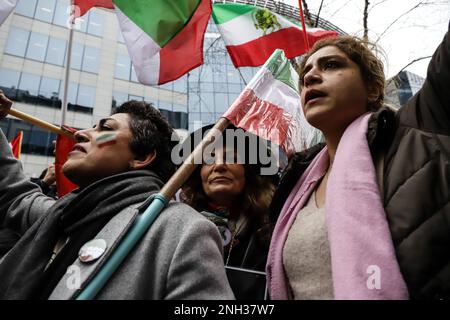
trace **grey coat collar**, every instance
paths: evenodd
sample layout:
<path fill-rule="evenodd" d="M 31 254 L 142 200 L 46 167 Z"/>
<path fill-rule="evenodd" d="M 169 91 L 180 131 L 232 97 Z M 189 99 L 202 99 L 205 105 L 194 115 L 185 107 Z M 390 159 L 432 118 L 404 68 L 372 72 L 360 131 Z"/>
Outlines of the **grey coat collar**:
<path fill-rule="evenodd" d="M 90 263 L 83 263 L 77 258 L 68 268 L 65 274 L 61 279 L 53 291 L 48 300 L 65 300 L 74 299 L 86 286 L 98 272 L 113 252 L 134 222 L 139 213 L 139 208 L 144 205 L 137 205 L 131 206 L 123 210 L 112 218 L 102 229 L 95 238 L 105 240 L 107 247 L 105 253 L 98 259 Z M 148 202 L 147 200 L 144 204 Z"/>

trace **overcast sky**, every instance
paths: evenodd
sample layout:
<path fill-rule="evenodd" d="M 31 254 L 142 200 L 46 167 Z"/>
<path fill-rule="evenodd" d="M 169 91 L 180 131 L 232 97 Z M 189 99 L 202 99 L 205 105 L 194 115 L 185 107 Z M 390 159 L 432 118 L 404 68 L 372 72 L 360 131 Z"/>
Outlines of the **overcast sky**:
<path fill-rule="evenodd" d="M 379 44 L 386 54 L 385 69 L 386 74 L 389 78 L 394 75 L 409 63 L 415 59 L 433 54 L 446 32 L 450 18 L 450 0 L 370 0 L 368 25 L 369 29 L 369 39 L 374 42 L 380 37 Z M 364 0 L 324 0 L 320 16 L 334 24 L 349 34 L 363 36 L 363 18 Z M 425 78 L 429 58 L 413 64 L 406 69 Z M 308 7 L 311 13 L 317 14 L 322 0 L 307 0 Z M 420 3 L 423 4 L 402 17 L 385 32 L 386 28 L 399 17 Z M 298 7 L 298 0 L 279 0 L 289 4 Z"/>

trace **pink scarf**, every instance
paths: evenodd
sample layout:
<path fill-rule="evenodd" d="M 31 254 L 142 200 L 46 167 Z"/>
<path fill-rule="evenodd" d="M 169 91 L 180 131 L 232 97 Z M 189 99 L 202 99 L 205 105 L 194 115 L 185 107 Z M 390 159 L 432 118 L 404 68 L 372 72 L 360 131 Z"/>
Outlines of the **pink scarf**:
<path fill-rule="evenodd" d="M 332 273 L 335 299 L 409 299 L 408 291 L 398 265 L 385 213 L 379 193 L 375 170 L 366 136 L 370 114 L 365 114 L 354 121 L 345 131 L 338 146 L 332 170 L 328 180 L 325 206 L 331 255 Z M 268 257 L 267 272 L 269 290 L 271 299 L 289 299 L 293 297 L 284 269 L 282 256 L 284 244 L 290 229 L 299 211 L 303 207 L 328 167 L 329 159 L 326 147 L 315 158 L 294 187 L 283 207 L 274 230 Z"/>

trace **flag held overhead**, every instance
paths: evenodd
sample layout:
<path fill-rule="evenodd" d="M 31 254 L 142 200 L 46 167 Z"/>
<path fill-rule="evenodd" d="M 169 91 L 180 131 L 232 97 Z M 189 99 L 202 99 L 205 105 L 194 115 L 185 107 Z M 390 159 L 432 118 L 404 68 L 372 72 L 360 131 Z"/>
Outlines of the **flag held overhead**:
<path fill-rule="evenodd" d="M 308 124 L 302 112 L 298 87 L 298 75 L 282 50 L 276 49 L 264 65 L 251 80 L 243 91 L 223 115 L 235 125 L 274 143 L 281 147 L 288 156 L 307 147 L 315 137 L 317 131 Z"/>
<path fill-rule="evenodd" d="M 272 12 L 266 8 L 261 8 L 256 6 L 232 3 L 218 3 L 213 5 L 212 16 L 225 43 L 228 51 L 235 67 L 250 66 L 261 66 L 268 59 L 274 50 L 279 49 L 284 50 L 286 57 L 289 59 L 296 57 L 306 52 L 308 48 L 306 44 L 312 45 L 318 40 L 326 37 L 337 36 L 337 32 L 333 31 L 328 31 L 316 28 L 312 28 L 305 30 L 309 41 L 305 41 L 304 33 L 301 27 L 280 15 Z"/>
<path fill-rule="evenodd" d="M 127 0 L 114 0 L 119 23 L 132 61 L 139 81 L 144 84 L 150 85 L 161 84 L 178 79 L 189 71 L 203 63 L 203 42 L 204 36 L 211 12 L 211 2 L 207 0 L 191 0 L 179 1 L 155 0 L 151 1 L 137 0 L 132 2 Z"/>

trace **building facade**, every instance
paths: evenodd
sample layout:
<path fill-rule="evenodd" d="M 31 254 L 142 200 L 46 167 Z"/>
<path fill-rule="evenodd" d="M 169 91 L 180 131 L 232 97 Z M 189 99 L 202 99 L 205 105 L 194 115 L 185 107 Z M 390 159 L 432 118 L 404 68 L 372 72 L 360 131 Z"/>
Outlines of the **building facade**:
<path fill-rule="evenodd" d="M 66 120 L 64 124 L 77 128 L 91 127 L 100 119 L 110 114 L 114 107 L 130 99 L 150 101 L 163 113 L 174 127 L 190 131 L 216 121 L 240 93 L 256 72 L 257 68 L 234 68 L 214 23 L 211 19 L 204 40 L 204 64 L 177 80 L 160 86 L 144 86 L 138 82 L 114 12 L 95 8 L 78 20 L 73 36 Z M 61 113 L 69 36 L 68 24 L 71 0 L 20 0 L 15 10 L 0 28 L 0 87 L 14 102 L 14 108 L 59 126 L 61 122 Z M 25 122 L 8 117 L 0 122 L 0 126 L 10 141 L 20 130 L 24 131 L 21 160 L 28 176 L 39 176 L 40 172 L 53 162 L 53 143 L 55 135 Z M 237 2 L 267 7 L 273 11 L 298 21 L 298 10 L 279 1 L 249 0 Z M 342 31 L 325 21 L 318 19 L 318 27 Z"/>

